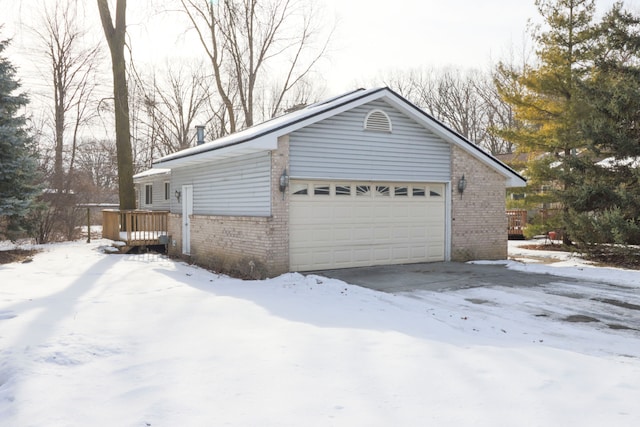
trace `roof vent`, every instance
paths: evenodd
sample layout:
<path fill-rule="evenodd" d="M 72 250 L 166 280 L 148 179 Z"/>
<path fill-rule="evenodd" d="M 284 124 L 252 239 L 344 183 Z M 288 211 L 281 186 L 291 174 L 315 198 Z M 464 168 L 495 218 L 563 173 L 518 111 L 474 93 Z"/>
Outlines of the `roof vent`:
<path fill-rule="evenodd" d="M 366 130 L 382 132 L 392 132 L 392 126 L 391 121 L 387 114 L 384 111 L 375 109 L 369 112 L 366 117 L 364 123 L 364 129 Z"/>

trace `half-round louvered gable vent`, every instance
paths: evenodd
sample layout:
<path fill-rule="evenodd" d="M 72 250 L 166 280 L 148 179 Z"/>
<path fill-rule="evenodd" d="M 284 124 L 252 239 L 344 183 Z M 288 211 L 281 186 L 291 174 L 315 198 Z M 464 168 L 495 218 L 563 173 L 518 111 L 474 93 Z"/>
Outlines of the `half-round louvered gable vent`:
<path fill-rule="evenodd" d="M 369 112 L 366 117 L 364 123 L 364 129 L 366 130 L 382 132 L 392 132 L 392 125 L 391 121 L 389 117 L 384 111 L 375 109 Z"/>

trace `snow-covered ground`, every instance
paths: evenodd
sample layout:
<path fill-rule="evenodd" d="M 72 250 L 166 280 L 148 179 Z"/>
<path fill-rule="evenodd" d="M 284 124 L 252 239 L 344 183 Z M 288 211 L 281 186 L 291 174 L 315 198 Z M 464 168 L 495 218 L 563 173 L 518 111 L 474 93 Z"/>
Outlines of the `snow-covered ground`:
<path fill-rule="evenodd" d="M 640 426 L 640 338 L 639 331 L 611 329 L 592 323 L 561 321 L 562 308 L 576 283 L 559 284 L 556 293 L 514 288 L 476 288 L 440 293 L 385 294 L 321 277 L 288 274 L 266 281 L 239 281 L 156 255 L 106 255 L 98 249 L 108 241 L 48 245 L 29 263 L 0 265 L 0 425 L 5 426 L 444 426 Z M 610 284 L 594 290 L 596 299 L 619 299 L 621 290 L 640 286 L 640 272 L 597 268 L 564 254 L 559 262 L 545 263 L 523 249 L 511 248 L 512 255 L 532 262 L 508 261 L 508 267 L 578 277 L 603 278 Z"/>

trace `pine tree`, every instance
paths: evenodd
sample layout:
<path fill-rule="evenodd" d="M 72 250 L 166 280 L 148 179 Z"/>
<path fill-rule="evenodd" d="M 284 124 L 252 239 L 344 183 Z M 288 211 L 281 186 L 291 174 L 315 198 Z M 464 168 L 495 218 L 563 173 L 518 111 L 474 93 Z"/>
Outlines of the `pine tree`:
<path fill-rule="evenodd" d="M 580 129 L 580 119 L 584 114 L 584 107 L 578 97 L 578 83 L 587 75 L 593 54 L 590 48 L 594 35 L 593 28 L 594 0 L 536 0 L 536 5 L 546 25 L 545 31 L 534 35 L 538 48 L 536 52 L 538 61 L 534 66 L 528 65 L 521 70 L 499 63 L 495 82 L 502 99 L 514 108 L 515 126 L 499 130 L 499 136 L 515 144 L 520 152 L 531 153 L 526 173 L 529 180 L 527 196 L 530 201 L 541 204 L 555 204 L 562 209 L 560 227 L 565 229 L 567 209 L 563 202 L 563 196 L 571 184 L 570 158 L 587 145 Z M 565 232 L 565 244 L 570 242 Z"/>
<path fill-rule="evenodd" d="M 11 231 L 16 231 L 21 218 L 27 215 L 33 205 L 33 201 L 38 190 L 34 183 L 36 168 L 36 163 L 30 152 L 31 139 L 27 133 L 25 117 L 19 112 L 29 101 L 24 93 L 14 93 L 20 88 L 20 84 L 16 77 L 16 69 L 3 54 L 9 44 L 8 40 L 0 40 L 0 234 L 10 235 Z"/>
<path fill-rule="evenodd" d="M 622 4 L 616 4 L 597 28 L 597 37 L 594 46 L 596 54 L 592 74 L 580 84 L 582 102 L 590 109 L 581 124 L 581 131 L 589 141 L 589 150 L 587 154 L 571 162 L 572 174 L 570 187 L 566 194 L 565 201 L 569 209 L 574 238 L 588 249 L 599 243 L 640 244 L 640 18 L 622 10 Z"/>

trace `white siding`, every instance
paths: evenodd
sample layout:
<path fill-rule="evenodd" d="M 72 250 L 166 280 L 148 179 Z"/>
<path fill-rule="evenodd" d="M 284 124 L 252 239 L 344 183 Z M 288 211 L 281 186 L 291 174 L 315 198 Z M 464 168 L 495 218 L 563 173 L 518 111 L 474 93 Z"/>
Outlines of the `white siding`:
<path fill-rule="evenodd" d="M 450 180 L 450 147 L 447 143 L 383 101 L 375 101 L 294 132 L 290 135 L 290 176 L 299 179 L 349 179 L 356 180 L 444 182 Z M 380 109 L 388 115 L 392 124 L 392 133 L 363 130 L 364 119 L 372 109 Z"/>
<path fill-rule="evenodd" d="M 193 185 L 193 213 L 197 215 L 269 216 L 271 211 L 270 180 L 271 161 L 269 152 L 265 152 L 208 163 L 201 166 L 194 166 L 172 169 L 172 188 L 178 189 L 185 185 Z M 172 211 L 177 213 L 181 207 L 174 198 L 172 205 Z"/>

